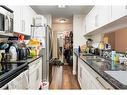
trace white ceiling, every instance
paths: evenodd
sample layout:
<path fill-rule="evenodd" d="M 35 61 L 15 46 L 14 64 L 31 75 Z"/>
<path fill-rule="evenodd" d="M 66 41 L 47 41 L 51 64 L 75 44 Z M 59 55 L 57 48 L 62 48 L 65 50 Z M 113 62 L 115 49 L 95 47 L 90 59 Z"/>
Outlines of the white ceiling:
<path fill-rule="evenodd" d="M 67 23 L 72 23 L 73 19 L 73 14 L 81 14 L 85 15 L 91 10 L 93 6 L 87 5 L 81 6 L 83 5 L 79 6 L 65 6 L 65 8 L 58 8 L 57 4 L 56 6 L 50 6 L 42 5 L 44 6 L 38 5 L 36 6 L 31 6 L 34 11 L 39 14 L 46 15 L 47 14 L 51 14 L 53 19 L 53 23 L 59 23 L 56 21 L 60 18 L 64 18 L 68 19 Z"/>

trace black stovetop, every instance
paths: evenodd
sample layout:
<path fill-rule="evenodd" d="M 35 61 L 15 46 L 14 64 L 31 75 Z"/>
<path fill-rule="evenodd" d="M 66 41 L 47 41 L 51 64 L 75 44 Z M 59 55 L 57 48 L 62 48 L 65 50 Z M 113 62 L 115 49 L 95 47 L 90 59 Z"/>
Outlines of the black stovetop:
<path fill-rule="evenodd" d="M 18 67 L 24 64 L 26 62 L 0 62 L 0 76 L 12 70 L 17 69 L 17 67 Z"/>

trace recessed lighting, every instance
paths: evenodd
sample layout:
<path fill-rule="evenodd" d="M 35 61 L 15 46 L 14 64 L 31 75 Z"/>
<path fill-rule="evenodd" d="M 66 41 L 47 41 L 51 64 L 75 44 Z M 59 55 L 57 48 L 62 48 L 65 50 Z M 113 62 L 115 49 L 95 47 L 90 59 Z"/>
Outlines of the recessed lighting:
<path fill-rule="evenodd" d="M 65 8 L 67 6 L 65 5 L 58 5 L 58 8 Z"/>

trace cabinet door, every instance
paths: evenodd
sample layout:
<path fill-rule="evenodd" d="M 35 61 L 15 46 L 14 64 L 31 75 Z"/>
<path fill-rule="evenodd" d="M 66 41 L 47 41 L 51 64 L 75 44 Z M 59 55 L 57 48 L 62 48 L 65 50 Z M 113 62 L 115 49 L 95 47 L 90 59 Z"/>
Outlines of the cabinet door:
<path fill-rule="evenodd" d="M 82 79 L 82 69 L 80 61 L 79 60 L 78 63 L 78 81 L 82 89 L 82 81 L 81 83 Z M 78 59 L 80 60 L 80 58 Z"/>
<path fill-rule="evenodd" d="M 36 67 L 32 70 L 33 69 L 29 69 L 29 89 L 36 89 L 34 90 L 39 89 L 39 69 L 40 68 Z"/>
<path fill-rule="evenodd" d="M 22 6 L 7 6 L 14 11 L 14 28 L 13 26 L 14 32 L 22 33 L 21 32 L 21 12 Z"/>
<path fill-rule="evenodd" d="M 9 90 L 10 89 L 22 89 L 22 81 L 21 74 L 19 75 L 8 83 Z"/>
<path fill-rule="evenodd" d="M 28 70 L 27 70 L 23 72 L 22 73 L 22 77 L 21 75 L 22 79 L 22 84 L 21 82 L 22 86 L 22 89 L 28 89 L 29 88 L 29 84 L 28 80 L 29 82 L 28 77 Z"/>
<path fill-rule="evenodd" d="M 83 71 L 82 72 L 83 76 L 82 81 L 82 89 L 89 89 L 90 87 L 90 83 L 89 76 L 85 68 L 83 66 Z"/>
<path fill-rule="evenodd" d="M 22 33 L 28 35 L 32 34 L 31 33 L 31 26 L 33 23 L 33 18 L 35 14 L 36 16 L 36 14 L 32 8 L 28 6 L 24 6 L 22 9 L 22 23 L 21 21 L 22 25 L 21 23 L 22 27 Z"/>
<path fill-rule="evenodd" d="M 42 79 L 42 66 L 41 68 L 42 64 L 41 66 L 42 62 L 42 59 L 40 58 L 38 59 L 33 62 L 29 64 L 29 88 L 32 89 L 39 89 L 40 82 Z"/>
<path fill-rule="evenodd" d="M 127 6 L 123 5 L 124 6 L 112 6 L 112 21 L 116 20 L 126 15 L 127 15 Z"/>
<path fill-rule="evenodd" d="M 85 26 L 86 29 L 85 34 L 87 34 L 90 30 L 90 18 L 88 14 L 86 17 L 85 23 L 86 21 L 86 28 Z"/>
<path fill-rule="evenodd" d="M 33 16 L 32 12 L 33 12 L 32 8 L 28 6 L 25 7 L 27 8 L 23 11 L 27 13 L 24 17 L 25 17 L 24 21 L 25 19 L 25 25 L 26 23 L 25 28 L 26 35 L 30 35 L 31 33 L 31 28 Z"/>
<path fill-rule="evenodd" d="M 88 33 L 92 31 L 93 29 L 94 31 L 95 25 L 94 26 L 95 23 L 94 17 L 95 13 L 94 8 L 93 8 L 86 17 L 86 33 Z"/>
<path fill-rule="evenodd" d="M 91 81 L 91 89 L 104 89 L 103 84 L 102 86 L 101 82 L 98 82 L 100 81 L 96 79 L 98 78 L 96 78 L 91 75 L 90 77 Z"/>
<path fill-rule="evenodd" d="M 95 18 L 94 16 L 95 20 L 95 27 L 98 28 L 105 25 L 111 21 L 111 6 L 96 6 L 95 9 Z"/>
<path fill-rule="evenodd" d="M 42 79 L 42 58 L 40 58 L 39 61 L 38 66 L 39 64 L 39 80 L 41 83 Z"/>
<path fill-rule="evenodd" d="M 27 34 L 27 33 L 26 29 L 27 31 L 26 27 L 27 29 L 26 23 L 27 25 L 26 19 L 27 21 L 27 6 L 22 6 L 21 11 L 21 33 L 26 34 Z"/>

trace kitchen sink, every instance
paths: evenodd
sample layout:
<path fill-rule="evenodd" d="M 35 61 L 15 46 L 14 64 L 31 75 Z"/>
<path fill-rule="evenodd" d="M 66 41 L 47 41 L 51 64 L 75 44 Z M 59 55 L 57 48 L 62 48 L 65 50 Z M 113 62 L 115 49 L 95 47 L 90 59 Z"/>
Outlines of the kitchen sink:
<path fill-rule="evenodd" d="M 97 56 L 86 56 L 85 55 L 86 59 L 92 60 L 98 62 L 103 62 L 108 61 L 104 59 Z"/>
<path fill-rule="evenodd" d="M 84 56 L 95 56 L 93 54 L 89 53 L 81 53 L 83 57 Z"/>
<path fill-rule="evenodd" d="M 121 83 L 125 85 L 127 85 L 127 71 L 103 71 L 106 73 Z"/>

